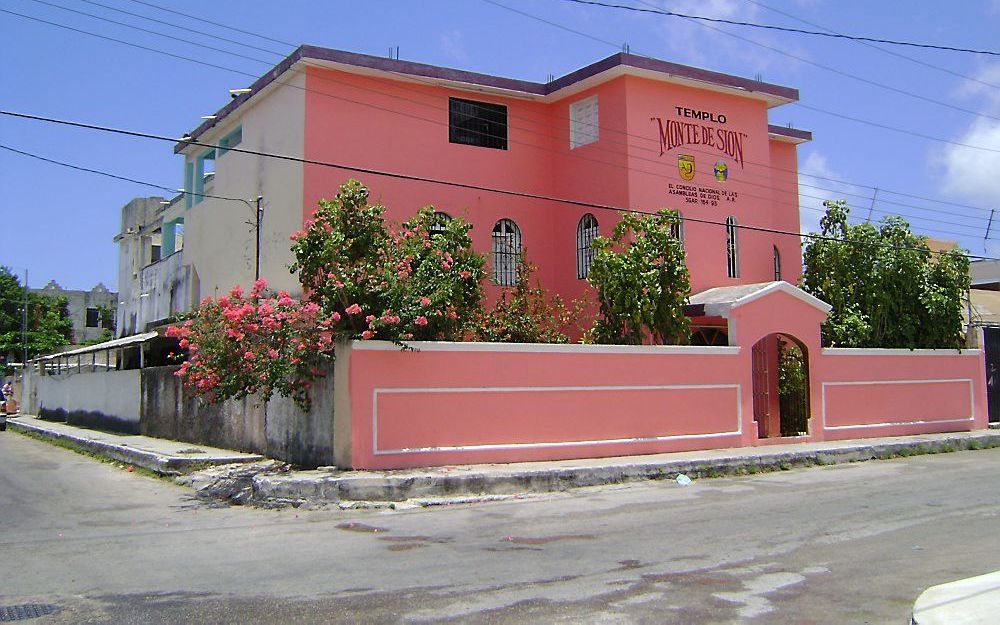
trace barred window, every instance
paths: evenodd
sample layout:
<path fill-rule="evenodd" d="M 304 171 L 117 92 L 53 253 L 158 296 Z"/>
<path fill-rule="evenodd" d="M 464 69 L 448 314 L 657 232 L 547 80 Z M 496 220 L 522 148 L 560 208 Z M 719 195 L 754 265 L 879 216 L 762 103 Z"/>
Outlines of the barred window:
<path fill-rule="evenodd" d="M 679 241 L 683 244 L 684 240 L 684 223 L 682 214 L 678 210 L 677 215 L 678 221 L 670 225 L 670 232 L 671 236 Z"/>
<path fill-rule="evenodd" d="M 449 142 L 455 143 L 507 150 L 508 140 L 507 107 L 503 105 L 453 98 L 449 98 Z"/>
<path fill-rule="evenodd" d="M 780 253 L 777 246 L 773 246 L 774 281 L 782 281 L 781 261 L 780 257 Z"/>
<path fill-rule="evenodd" d="M 496 223 L 492 233 L 493 277 L 494 283 L 503 286 L 514 286 L 517 282 L 517 272 L 521 257 L 521 232 L 516 223 L 509 219 L 502 219 Z"/>
<path fill-rule="evenodd" d="M 731 216 L 726 219 L 727 251 L 727 262 L 728 276 L 731 278 L 739 278 L 738 244 L 737 235 L 737 222 L 735 216 Z"/>
<path fill-rule="evenodd" d="M 599 235 L 599 229 L 597 220 L 592 214 L 588 213 L 583 216 L 578 223 L 577 232 L 577 267 L 578 279 L 584 279 L 588 277 L 594 255 L 593 244 L 594 239 Z"/>

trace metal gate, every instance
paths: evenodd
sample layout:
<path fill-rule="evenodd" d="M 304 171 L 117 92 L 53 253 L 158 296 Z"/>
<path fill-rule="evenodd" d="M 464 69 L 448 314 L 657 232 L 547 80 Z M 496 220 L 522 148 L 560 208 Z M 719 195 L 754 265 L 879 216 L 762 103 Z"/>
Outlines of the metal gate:
<path fill-rule="evenodd" d="M 994 423 L 1000 422 L 1000 327 L 983 327 L 985 361 L 989 422 Z"/>
<path fill-rule="evenodd" d="M 764 438 L 770 435 L 768 431 L 769 397 L 769 382 L 768 377 L 767 354 L 765 343 L 762 339 L 752 347 L 752 386 L 754 419 L 757 424 L 759 438 Z"/>

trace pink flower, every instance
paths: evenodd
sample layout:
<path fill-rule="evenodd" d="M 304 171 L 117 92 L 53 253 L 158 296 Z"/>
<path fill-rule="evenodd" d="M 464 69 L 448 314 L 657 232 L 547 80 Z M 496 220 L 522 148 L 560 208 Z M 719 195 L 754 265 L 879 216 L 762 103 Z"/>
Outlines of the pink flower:
<path fill-rule="evenodd" d="M 431 303 L 431 299 L 425 296 L 420 298 L 420 302 L 421 306 L 429 306 Z"/>
<path fill-rule="evenodd" d="M 356 302 L 345 309 L 345 312 L 350 315 L 355 315 L 362 312 L 361 308 Z"/>
<path fill-rule="evenodd" d="M 421 315 L 415 319 L 415 324 L 419 326 L 425 326 L 428 324 L 428 320 L 425 316 Z"/>
<path fill-rule="evenodd" d="M 251 293 L 253 296 L 257 296 L 267 288 L 267 282 L 264 278 L 260 278 L 255 281 L 253 285 Z"/>
<path fill-rule="evenodd" d="M 373 332 L 369 330 L 364 330 L 361 334 L 362 339 L 366 339 L 364 340 L 370 339 L 374 337 L 374 332 Z"/>
<path fill-rule="evenodd" d="M 471 277 L 471 273 L 468 271 L 464 270 L 459 273 L 459 274 L 462 279 L 467 279 Z"/>
<path fill-rule="evenodd" d="M 245 360 L 251 361 L 255 359 L 255 354 L 251 351 L 246 351 L 243 356 Z"/>
<path fill-rule="evenodd" d="M 341 318 L 341 315 L 337 312 L 333 312 L 335 313 L 332 313 L 331 317 L 335 322 L 339 322 Z"/>
<path fill-rule="evenodd" d="M 267 353 L 268 357 L 272 359 L 275 359 L 279 357 L 279 353 L 276 349 L 272 348 L 270 348 Z"/>
<path fill-rule="evenodd" d="M 185 348 L 189 346 L 190 342 L 186 339 L 182 339 L 179 341 L 179 345 L 181 348 Z"/>
<path fill-rule="evenodd" d="M 366 323 L 370 323 L 369 324 L 377 318 L 373 315 L 369 315 L 365 317 L 365 319 Z"/>
<path fill-rule="evenodd" d="M 232 288 L 230 293 L 232 297 L 237 298 L 243 297 L 244 293 L 243 288 L 239 285 L 237 285 Z"/>

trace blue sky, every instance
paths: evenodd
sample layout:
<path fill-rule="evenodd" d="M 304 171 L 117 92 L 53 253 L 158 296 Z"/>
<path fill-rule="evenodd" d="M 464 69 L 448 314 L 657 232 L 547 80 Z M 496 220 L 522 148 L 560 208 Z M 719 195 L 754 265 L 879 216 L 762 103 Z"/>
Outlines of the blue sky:
<path fill-rule="evenodd" d="M 877 45 L 720 25 L 705 26 L 687 20 L 581 5 L 563 0 L 428 0 L 420 2 L 301 0 L 295 2 L 151 0 L 3 0 L 2 9 L 238 71 L 234 72 L 176 58 L 0 12 L 0 108 L 179 137 L 229 100 L 228 90 L 253 82 L 239 71 L 259 76 L 300 42 L 384 56 L 395 45 L 404 59 L 538 81 L 564 74 L 610 54 L 626 42 L 633 52 L 799 88 L 802 103 L 772 110 L 772 122 L 812 130 L 814 141 L 799 148 L 804 225 L 817 223 L 821 199 L 845 197 L 863 220 L 878 186 L 873 215 L 903 214 L 919 233 L 958 240 L 974 254 L 1000 255 L 1000 57 Z M 134 197 L 160 194 L 153 189 L 67 169 L 0 150 L 0 264 L 28 270 L 32 287 L 54 279 L 67 288 L 89 288 L 99 281 L 116 288 L 118 247 L 111 240 L 118 231 L 121 206 Z M 655 6 L 678 12 L 811 29 L 803 20 L 836 32 L 990 50 L 1000 49 L 1000 0 L 880 2 L 848 0 L 618 0 L 619 5 Z M 182 163 L 169 144 L 0 117 L 0 144 L 50 158 L 172 187 L 181 187 Z M 984 242 L 990 207 L 999 210 L 991 241 Z M 170 35 L 166 38 L 107 21 L 111 20 Z M 220 28 L 210 22 L 228 25 L 269 39 Z M 199 16 L 199 20 L 164 11 L 160 7 Z M 218 48 L 208 50 L 177 38 Z"/>

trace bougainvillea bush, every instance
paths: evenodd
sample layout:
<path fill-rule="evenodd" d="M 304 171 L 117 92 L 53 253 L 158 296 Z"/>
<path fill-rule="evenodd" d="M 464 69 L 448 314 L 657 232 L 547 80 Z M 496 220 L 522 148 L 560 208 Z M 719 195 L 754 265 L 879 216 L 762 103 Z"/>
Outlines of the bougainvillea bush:
<path fill-rule="evenodd" d="M 274 392 L 290 397 L 306 411 L 309 407 L 309 389 L 313 380 L 322 374 L 323 365 L 331 359 L 333 341 L 332 320 L 324 316 L 317 303 L 296 301 L 283 291 L 276 295 L 267 291 L 265 280 L 258 280 L 248 295 L 238 285 L 226 296 L 206 300 L 179 325 L 168 328 L 167 335 L 178 338 L 180 347 L 187 350 L 188 356 L 177 372 L 187 387 L 209 401 L 243 397 L 257 393 L 266 401 Z"/>
<path fill-rule="evenodd" d="M 481 312 L 474 326 L 472 337 L 476 341 L 526 343 L 568 343 L 569 339 L 564 330 L 571 325 L 573 315 L 558 295 L 549 296 L 539 282 L 531 283 L 531 276 L 536 269 L 522 254 L 517 270 L 517 283 L 513 288 L 503 290 L 492 308 Z"/>
<path fill-rule="evenodd" d="M 399 343 L 408 340 L 460 340 L 481 306 L 484 258 L 471 250 L 470 225 L 460 219 L 444 219 L 430 207 L 422 208 L 415 217 L 393 228 L 386 225 L 383 206 L 368 203 L 368 190 L 358 181 L 351 180 L 341 187 L 335 199 L 320 201 L 318 209 L 301 232 L 293 234 L 292 250 L 296 259 L 292 267 L 309 296 L 331 320 L 337 339 L 381 339 Z"/>

